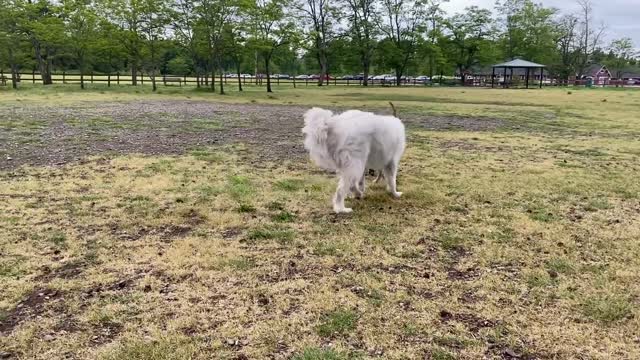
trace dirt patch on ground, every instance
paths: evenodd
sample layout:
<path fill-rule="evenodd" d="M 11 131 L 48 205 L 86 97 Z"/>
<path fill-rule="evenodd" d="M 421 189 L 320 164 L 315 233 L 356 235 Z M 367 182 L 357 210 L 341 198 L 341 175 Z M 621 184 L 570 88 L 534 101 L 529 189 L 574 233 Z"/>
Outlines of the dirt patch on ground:
<path fill-rule="evenodd" d="M 463 313 L 452 313 L 446 310 L 441 310 L 439 315 L 442 322 L 447 323 L 453 321 L 459 322 L 464 324 L 469 330 L 475 333 L 484 328 L 491 328 L 497 325 L 499 322 L 491 320 L 484 319 L 478 316 L 473 314 Z"/>
<path fill-rule="evenodd" d="M 54 269 L 45 266 L 41 268 L 42 274 L 33 279 L 37 282 L 48 282 L 54 278 L 67 279 L 72 279 L 78 277 L 84 270 L 85 264 L 81 262 L 75 261 L 70 261 L 59 267 Z"/>
<path fill-rule="evenodd" d="M 448 130 L 479 131 L 493 131 L 500 128 L 508 127 L 509 124 L 503 120 L 491 118 L 459 117 L 427 116 L 413 115 L 400 116 L 408 125 L 423 128 L 429 130 Z"/>
<path fill-rule="evenodd" d="M 47 288 L 39 288 L 32 292 L 11 311 L 6 316 L 0 323 L 0 333 L 6 334 L 11 333 L 14 328 L 27 319 L 41 315 L 46 311 L 48 303 L 59 300 L 63 295 L 58 291 Z"/>
<path fill-rule="evenodd" d="M 257 164 L 265 161 L 302 160 L 306 155 L 302 142 L 302 116 L 308 107 L 247 104 L 223 104 L 204 101 L 175 101 L 139 101 L 116 103 L 84 103 L 79 105 L 63 107 L 45 106 L 16 106 L 4 108 L 0 120 L 6 123 L 0 129 L 0 170 L 10 170 L 22 165 L 60 165 L 96 155 L 106 156 L 133 153 L 152 155 L 182 154 L 192 149 L 238 142 L 246 144 L 250 155 L 255 156 Z M 505 125 L 501 120 L 421 116 L 408 114 L 402 118 L 408 125 L 434 130 L 466 130 L 473 131 L 492 130 Z"/>

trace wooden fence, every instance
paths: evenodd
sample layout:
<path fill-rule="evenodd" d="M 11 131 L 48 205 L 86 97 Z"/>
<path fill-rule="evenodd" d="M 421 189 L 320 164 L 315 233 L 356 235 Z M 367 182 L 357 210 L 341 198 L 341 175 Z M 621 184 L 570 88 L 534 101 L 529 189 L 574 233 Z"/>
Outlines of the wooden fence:
<path fill-rule="evenodd" d="M 156 77 L 156 84 L 167 86 L 197 86 L 206 87 L 211 85 L 211 75 L 204 75 L 200 77 L 189 76 L 161 75 Z M 134 84 L 131 74 L 118 73 L 112 74 L 101 74 L 89 73 L 82 76 L 85 84 L 96 84 L 117 85 Z M 275 86 L 281 85 L 300 86 L 316 86 L 319 79 L 303 79 L 271 77 L 271 84 Z M 52 84 L 81 84 L 81 74 L 61 72 L 52 74 Z M 18 77 L 18 83 L 36 84 L 42 81 L 41 75 L 36 71 L 28 73 L 20 73 Z M 325 85 L 344 86 L 362 86 L 363 80 L 355 80 L 331 78 L 325 81 Z M 242 85 L 251 85 L 266 86 L 267 77 L 241 77 Z M 396 86 L 395 80 L 369 80 L 369 85 L 382 86 Z M 413 79 L 401 80 L 401 86 L 423 86 L 430 83 Z M 149 85 L 153 82 L 148 75 L 140 73 L 137 77 L 137 83 L 141 85 Z M 223 76 L 223 84 L 232 86 L 238 83 L 238 77 Z M 0 77 L 7 85 L 12 81 L 10 75 L 0 70 Z M 221 80 L 218 74 L 215 79 L 216 84 Z"/>
<path fill-rule="evenodd" d="M 209 87 L 211 82 L 211 75 L 204 75 L 199 77 L 191 76 L 160 75 L 155 78 L 158 85 L 171 86 L 194 86 Z M 125 85 L 133 83 L 131 74 L 117 73 L 111 74 L 99 74 L 91 73 L 83 75 L 85 84 Z M 303 79 L 271 77 L 271 83 L 275 86 L 281 85 L 298 86 L 316 86 L 319 79 Z M 61 72 L 52 74 L 52 83 L 57 84 L 80 84 L 81 74 Z M 543 86 L 588 86 L 587 80 L 578 80 L 564 81 L 546 77 L 543 81 Z M 603 81 L 594 81 L 590 86 L 599 87 L 636 87 L 623 80 L 612 80 L 608 79 Z M 20 83 L 36 84 L 42 81 L 40 74 L 35 71 L 28 73 L 20 73 L 18 77 Z M 464 86 L 477 87 L 491 87 L 490 77 L 474 77 L 466 80 Z M 344 86 L 362 86 L 363 80 L 333 79 L 325 81 L 325 85 Z M 242 77 L 241 81 L 243 85 L 249 85 L 266 86 L 266 77 Z M 434 77 L 434 83 L 447 86 L 459 86 L 461 81 L 457 79 Z M 401 86 L 425 86 L 432 83 L 413 79 L 402 79 Z M 395 81 L 391 80 L 369 80 L 369 86 L 396 86 Z M 10 85 L 12 79 L 9 74 L 0 69 L 0 85 Z M 137 76 L 137 83 L 141 85 L 150 85 L 152 81 L 148 75 L 141 73 Z M 223 81 L 225 85 L 235 85 L 238 81 L 238 77 L 224 76 Z M 215 82 L 219 82 L 220 78 L 216 75 Z M 536 79 L 533 84 L 539 83 Z M 512 85 L 517 86 L 515 81 Z"/>

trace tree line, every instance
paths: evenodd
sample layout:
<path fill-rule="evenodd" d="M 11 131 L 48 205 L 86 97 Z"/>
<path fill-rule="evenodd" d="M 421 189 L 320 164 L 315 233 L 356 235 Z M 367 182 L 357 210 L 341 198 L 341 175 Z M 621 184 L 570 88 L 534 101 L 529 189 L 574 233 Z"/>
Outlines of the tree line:
<path fill-rule="evenodd" d="M 318 73 L 318 86 L 325 84 L 328 74 L 362 74 L 365 87 L 371 73 L 393 73 L 398 85 L 406 74 L 424 74 L 432 77 L 437 74 L 464 75 L 505 59 L 522 58 L 547 65 L 552 76 L 562 79 L 583 75 L 590 64 L 601 61 L 616 71 L 639 65 L 633 43 L 627 38 L 617 39 L 607 45 L 603 44 L 605 25 L 595 23 L 591 0 L 577 0 L 575 13 L 564 13 L 529 0 L 498 0 L 493 11 L 472 6 L 460 13 L 449 15 L 443 9 L 444 0 L 0 0 L 0 67 L 8 69 L 15 88 L 20 70 L 35 69 L 41 74 L 43 85 L 51 84 L 53 70 L 78 71 L 81 75 L 80 86 L 85 87 L 83 75 L 89 72 L 110 73 L 126 71 L 132 75 L 132 84 L 136 86 L 140 71 L 150 77 L 154 91 L 159 74 L 198 76 L 198 85 L 224 93 L 223 73 L 265 74 L 267 91 L 271 92 L 271 73 L 278 72 L 296 74 Z"/>

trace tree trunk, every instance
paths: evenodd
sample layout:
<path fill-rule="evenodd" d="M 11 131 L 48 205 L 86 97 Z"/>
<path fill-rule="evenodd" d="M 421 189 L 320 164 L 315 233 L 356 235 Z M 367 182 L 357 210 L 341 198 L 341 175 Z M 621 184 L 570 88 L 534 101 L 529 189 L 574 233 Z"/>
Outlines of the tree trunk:
<path fill-rule="evenodd" d="M 35 54 L 43 85 L 48 85 L 52 84 L 52 81 L 48 66 L 47 60 L 43 58 L 41 46 L 39 41 L 35 39 L 32 39 L 32 43 L 34 48 Z"/>
<path fill-rule="evenodd" d="M 220 95 L 224 95 L 225 94 L 224 89 L 224 83 L 223 76 L 225 76 L 222 67 L 220 67 Z"/>
<path fill-rule="evenodd" d="M 254 73 L 255 85 L 258 85 L 258 53 L 256 50 L 255 55 L 255 66 Z"/>
<path fill-rule="evenodd" d="M 157 88 L 156 79 L 156 69 L 152 67 L 150 75 L 152 83 L 152 92 L 156 92 Z"/>
<path fill-rule="evenodd" d="M 15 63 L 12 63 L 11 66 L 12 89 L 17 89 L 18 75 L 18 68 Z"/>
<path fill-rule="evenodd" d="M 328 86 L 328 78 L 327 74 L 328 70 L 326 54 L 325 55 L 324 50 L 319 50 L 317 58 L 320 69 L 320 77 L 318 80 L 318 86 L 323 86 L 323 85 L 326 79 L 326 81 Z"/>
<path fill-rule="evenodd" d="M 215 87 L 215 67 L 212 67 L 211 74 L 211 89 L 214 94 L 216 90 Z"/>
<path fill-rule="evenodd" d="M 267 91 L 268 93 L 272 93 L 270 77 L 269 67 L 270 59 L 270 55 L 266 55 L 268 56 L 265 56 L 265 65 L 267 84 Z"/>
<path fill-rule="evenodd" d="M 241 92 L 243 91 L 242 86 L 241 72 L 240 61 L 238 60 L 236 64 L 237 68 L 236 67 L 238 79 L 238 91 Z"/>
<path fill-rule="evenodd" d="M 132 86 L 137 86 L 137 76 L 138 74 L 136 65 L 132 63 L 131 66 Z"/>
<path fill-rule="evenodd" d="M 368 60 L 364 60 L 363 63 L 363 86 L 368 86 L 368 80 L 370 68 L 370 65 Z"/>
<path fill-rule="evenodd" d="M 18 67 L 16 63 L 15 62 L 14 53 L 10 46 L 8 50 L 9 55 L 9 59 L 10 65 L 11 75 L 12 87 L 13 89 L 17 89 L 18 72 Z"/>

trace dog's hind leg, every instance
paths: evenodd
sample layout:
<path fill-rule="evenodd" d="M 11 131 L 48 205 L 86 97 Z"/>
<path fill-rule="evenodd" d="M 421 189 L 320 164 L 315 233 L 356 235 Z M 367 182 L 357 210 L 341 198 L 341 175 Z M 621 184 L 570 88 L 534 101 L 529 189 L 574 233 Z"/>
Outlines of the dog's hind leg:
<path fill-rule="evenodd" d="M 356 188 L 355 195 L 356 193 L 356 198 L 361 199 L 364 197 L 365 188 L 366 188 L 365 182 L 365 178 L 366 172 L 363 172 L 363 173 L 358 182 Z"/>
<path fill-rule="evenodd" d="M 366 172 L 365 172 L 356 183 L 355 183 L 351 186 L 350 191 L 354 194 L 357 199 L 361 199 L 364 197 L 365 185 L 365 176 Z"/>
<path fill-rule="evenodd" d="M 398 167 L 396 163 L 391 162 L 385 166 L 383 170 L 384 177 L 387 181 L 387 189 L 391 194 L 395 198 L 399 198 L 402 194 L 401 192 L 397 192 L 396 185 L 396 179 Z"/>
<path fill-rule="evenodd" d="M 378 174 L 374 182 L 377 183 L 383 178 L 383 171 L 378 171 Z"/>

